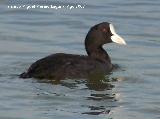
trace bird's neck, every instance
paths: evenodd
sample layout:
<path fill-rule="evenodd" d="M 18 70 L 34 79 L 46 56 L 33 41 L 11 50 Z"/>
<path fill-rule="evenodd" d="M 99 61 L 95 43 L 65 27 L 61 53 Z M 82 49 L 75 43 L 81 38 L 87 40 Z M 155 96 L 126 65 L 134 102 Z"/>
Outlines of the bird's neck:
<path fill-rule="evenodd" d="M 104 50 L 102 46 L 94 46 L 90 45 L 92 46 L 86 46 L 85 45 L 86 49 L 88 56 L 89 56 L 99 61 L 106 63 L 110 62 L 111 63 L 110 57 L 109 56 L 105 50 Z"/>

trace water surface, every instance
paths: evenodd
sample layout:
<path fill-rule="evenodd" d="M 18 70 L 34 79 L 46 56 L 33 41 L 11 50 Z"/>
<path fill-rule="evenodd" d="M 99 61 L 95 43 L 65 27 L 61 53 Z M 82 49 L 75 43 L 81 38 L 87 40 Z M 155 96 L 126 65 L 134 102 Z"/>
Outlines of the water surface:
<path fill-rule="evenodd" d="M 11 9 L 7 8 L 8 5 L 12 5 L 11 1 L 0 1 L 0 82 L 0 88 L 1 92 L 0 99 L 0 118 L 3 119 L 54 119 L 104 119 L 108 118 L 117 119 L 156 119 L 160 118 L 160 90 L 159 86 L 160 82 L 160 54 L 159 50 L 160 46 L 160 19 L 160 1 L 156 0 L 152 1 L 146 0 L 136 0 L 132 1 L 118 0 L 103 0 L 99 1 L 93 0 L 92 1 L 88 0 L 77 1 L 73 0 L 65 0 L 41 2 L 40 4 L 73 5 L 81 4 L 86 6 L 84 9 L 61 9 L 57 10 L 51 9 Z M 83 43 L 86 34 L 91 26 L 102 21 L 107 21 L 113 23 L 116 28 L 116 30 L 126 41 L 128 45 L 126 46 L 120 46 L 116 44 L 110 44 L 103 46 L 109 53 L 113 63 L 120 65 L 120 69 L 115 71 L 104 79 L 99 79 L 99 76 L 95 81 L 77 80 L 70 80 L 58 82 L 47 83 L 39 82 L 33 79 L 20 79 L 17 75 L 26 70 L 30 64 L 38 59 L 53 53 L 60 52 L 78 54 L 86 54 Z M 38 4 L 38 2 L 34 0 L 34 4 Z M 15 1 L 15 4 L 21 3 Z"/>

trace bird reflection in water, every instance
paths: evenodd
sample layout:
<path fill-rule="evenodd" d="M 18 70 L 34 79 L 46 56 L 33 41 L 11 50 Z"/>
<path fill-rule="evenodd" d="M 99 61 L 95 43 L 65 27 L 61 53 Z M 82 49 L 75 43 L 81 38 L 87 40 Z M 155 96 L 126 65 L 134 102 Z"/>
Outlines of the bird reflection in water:
<path fill-rule="evenodd" d="M 87 81 L 86 85 L 91 92 L 90 96 L 87 97 L 87 100 L 90 100 L 96 102 L 94 103 L 99 105 L 90 105 L 87 107 L 91 110 L 87 112 L 83 112 L 82 114 L 95 115 L 105 114 L 109 114 L 109 111 L 110 113 L 112 107 L 115 107 L 115 103 L 116 99 L 115 98 L 115 94 L 113 94 L 111 90 L 115 87 L 114 86 L 112 83 L 112 79 L 108 76 L 110 75 L 106 75 L 99 73 L 95 73 L 95 74 L 90 76 Z"/>
<path fill-rule="evenodd" d="M 78 79 L 72 80 L 74 79 L 62 80 L 38 80 L 38 82 L 43 83 L 50 83 L 54 85 L 60 85 L 68 88 L 72 90 L 72 89 L 81 90 L 81 89 L 78 88 L 83 88 L 82 90 L 86 90 L 87 92 L 89 89 L 89 94 L 84 94 L 84 98 L 88 103 L 85 105 L 81 104 L 83 105 L 80 106 L 88 108 L 88 111 L 82 112 L 80 113 L 83 114 L 92 115 L 109 114 L 112 108 L 117 107 L 117 102 L 116 104 L 117 98 L 116 100 L 116 95 L 112 90 L 114 87 L 113 83 L 118 80 L 115 78 L 111 78 L 111 75 L 105 75 L 101 73 L 96 73 L 91 75 L 85 79 Z M 92 103 L 93 102 L 95 103 Z"/>

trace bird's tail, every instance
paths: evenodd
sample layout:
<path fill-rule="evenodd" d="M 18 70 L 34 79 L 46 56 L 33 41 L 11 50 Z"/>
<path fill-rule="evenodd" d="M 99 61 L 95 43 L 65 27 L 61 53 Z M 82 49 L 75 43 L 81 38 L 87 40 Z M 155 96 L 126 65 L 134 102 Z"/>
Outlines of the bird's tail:
<path fill-rule="evenodd" d="M 25 72 L 19 75 L 21 76 L 18 77 L 23 78 L 31 78 L 29 74 Z"/>

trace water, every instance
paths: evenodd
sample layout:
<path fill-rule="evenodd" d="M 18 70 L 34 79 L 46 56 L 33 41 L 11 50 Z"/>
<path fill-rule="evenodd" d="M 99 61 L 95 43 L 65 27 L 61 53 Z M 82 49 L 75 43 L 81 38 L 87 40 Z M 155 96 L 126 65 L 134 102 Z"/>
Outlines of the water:
<path fill-rule="evenodd" d="M 156 119 L 160 118 L 160 90 L 159 86 L 160 82 L 160 54 L 159 50 L 160 46 L 160 19 L 160 1 L 156 0 L 152 1 L 148 0 L 136 0 L 132 1 L 118 0 L 103 0 L 99 1 L 93 0 L 92 1 L 88 0 L 78 1 L 73 0 L 46 1 L 45 4 L 52 4 L 75 5 L 80 4 L 85 5 L 85 9 L 60 9 L 56 10 L 52 9 L 11 9 L 7 8 L 8 4 L 12 5 L 11 1 L 0 1 L 0 93 L 0 119 L 55 119 L 108 119 Z M 90 27 L 95 24 L 104 21 L 108 21 L 113 23 L 116 28 L 116 31 L 125 39 L 128 44 L 127 46 L 121 46 L 114 44 L 105 45 L 105 48 L 111 56 L 113 63 L 119 64 L 121 68 L 110 75 L 103 81 L 96 80 L 95 82 L 83 80 L 69 80 L 60 82 L 44 83 L 31 79 L 22 80 L 16 76 L 27 69 L 30 64 L 38 59 L 53 53 L 60 52 L 79 54 L 86 54 L 83 44 L 84 38 Z M 16 0 L 19 2 L 13 1 L 20 4 L 20 1 Z M 40 4 L 44 4 L 43 0 Z"/>

